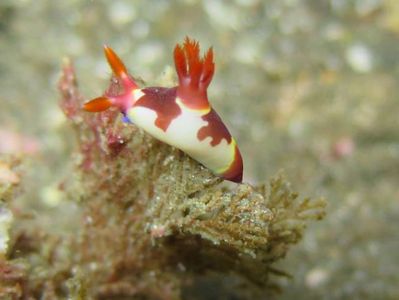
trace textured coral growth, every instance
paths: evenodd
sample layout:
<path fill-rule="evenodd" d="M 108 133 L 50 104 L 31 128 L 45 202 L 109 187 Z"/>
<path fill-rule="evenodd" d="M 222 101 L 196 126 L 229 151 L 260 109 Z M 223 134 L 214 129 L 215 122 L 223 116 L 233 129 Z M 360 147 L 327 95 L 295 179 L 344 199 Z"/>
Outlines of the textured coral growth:
<path fill-rule="evenodd" d="M 83 97 L 79 93 L 73 67 L 68 61 L 64 66 L 59 86 L 62 98 L 61 107 L 75 130 L 77 142 L 75 169 L 62 186 L 70 198 L 78 200 L 80 220 L 74 215 L 75 221 L 70 224 L 72 228 L 69 236 L 49 234 L 36 226 L 22 227 L 15 235 L 10 257 L 24 259 L 24 273 L 14 263 L 11 271 L 3 272 L 0 290 L 4 295 L 12 297 L 51 299 L 188 299 L 204 286 L 213 285 L 219 287 L 211 297 L 222 298 L 233 293 L 243 299 L 251 299 L 263 297 L 270 292 L 272 285 L 270 274 L 285 274 L 272 267 L 275 261 L 285 256 L 290 246 L 301 239 L 307 220 L 323 218 L 325 204 L 323 200 L 300 199 L 290 188 L 282 176 L 277 176 L 264 186 L 254 187 L 248 184 L 238 184 L 234 190 L 221 185 L 221 179 L 180 151 L 154 139 L 132 125 L 126 126 L 116 112 L 112 110 L 95 115 L 85 113 L 80 109 Z M 10 281 L 3 281 L 7 273 L 17 274 Z M 224 287 L 225 278 L 237 284 Z M 117 82 L 111 81 L 111 89 L 118 89 Z M 0 269 L 9 270 L 6 263 Z"/>

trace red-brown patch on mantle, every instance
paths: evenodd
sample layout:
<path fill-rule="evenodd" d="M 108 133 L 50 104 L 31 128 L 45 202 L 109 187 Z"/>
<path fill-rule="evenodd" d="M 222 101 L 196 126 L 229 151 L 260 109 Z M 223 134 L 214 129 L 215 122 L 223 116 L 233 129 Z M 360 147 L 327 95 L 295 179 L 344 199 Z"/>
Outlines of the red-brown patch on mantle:
<path fill-rule="evenodd" d="M 148 108 L 154 110 L 157 115 L 155 122 L 156 127 L 162 129 L 165 133 L 171 122 L 181 114 L 181 110 L 176 101 L 176 87 L 172 88 L 154 87 L 151 87 L 140 90 L 145 94 L 140 98 L 138 99 L 134 106 L 140 106 Z"/>
<path fill-rule="evenodd" d="M 209 113 L 201 117 L 203 120 L 209 123 L 198 130 L 197 137 L 201 141 L 208 137 L 212 137 L 211 146 L 213 147 L 217 146 L 224 138 L 229 145 L 232 139 L 230 134 L 227 128 L 222 121 L 218 114 L 212 109 Z"/>

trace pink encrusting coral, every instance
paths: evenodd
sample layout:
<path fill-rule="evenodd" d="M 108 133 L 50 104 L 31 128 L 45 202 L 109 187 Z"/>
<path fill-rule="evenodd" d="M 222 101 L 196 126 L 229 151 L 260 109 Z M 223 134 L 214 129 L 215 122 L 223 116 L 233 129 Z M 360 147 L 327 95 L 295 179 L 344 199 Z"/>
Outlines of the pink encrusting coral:
<path fill-rule="evenodd" d="M 82 114 L 82 110 L 79 104 L 83 102 L 83 98 L 80 94 L 77 88 L 77 84 L 73 67 L 70 61 L 66 59 L 63 65 L 63 80 L 60 81 L 58 87 L 61 93 L 63 100 L 60 104 L 62 110 L 75 127 L 80 129 L 84 134 L 78 136 L 78 142 L 80 146 L 81 157 L 80 166 L 85 170 L 89 171 L 93 169 L 93 164 L 95 160 L 102 160 L 109 156 L 117 155 L 126 145 L 126 140 L 121 136 L 122 124 L 119 126 L 113 126 L 119 114 L 114 110 L 106 111 L 93 117 L 86 114 Z M 118 89 L 114 81 L 114 85 L 111 89 Z"/>
<path fill-rule="evenodd" d="M 20 133 L 8 128 L 0 128 L 0 155 L 15 155 L 22 154 L 33 155 L 37 154 L 40 150 L 40 145 L 38 141 L 34 138 Z"/>

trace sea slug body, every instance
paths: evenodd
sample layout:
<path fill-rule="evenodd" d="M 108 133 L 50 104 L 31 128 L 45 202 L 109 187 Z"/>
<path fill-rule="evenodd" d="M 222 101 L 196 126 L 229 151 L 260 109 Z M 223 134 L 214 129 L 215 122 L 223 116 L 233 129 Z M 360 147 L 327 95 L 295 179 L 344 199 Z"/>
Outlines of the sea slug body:
<path fill-rule="evenodd" d="M 123 88 L 123 92 L 115 93 L 108 91 L 102 96 L 85 103 L 84 109 L 91 112 L 97 112 L 105 110 L 112 106 L 116 106 L 123 114 L 126 122 L 135 124 L 154 137 L 183 151 L 222 178 L 238 183 L 242 182 L 243 166 L 242 158 L 236 142 L 219 116 L 209 103 L 207 95 L 207 89 L 212 79 L 215 68 L 212 49 L 211 47 L 201 59 L 199 43 L 187 37 L 182 45 L 176 45 L 174 52 L 174 60 L 179 81 L 178 86 L 170 88 L 160 87 L 152 87 L 140 88 L 129 74 L 124 64 L 111 48 L 104 46 L 105 55 L 113 71 L 114 75 Z"/>

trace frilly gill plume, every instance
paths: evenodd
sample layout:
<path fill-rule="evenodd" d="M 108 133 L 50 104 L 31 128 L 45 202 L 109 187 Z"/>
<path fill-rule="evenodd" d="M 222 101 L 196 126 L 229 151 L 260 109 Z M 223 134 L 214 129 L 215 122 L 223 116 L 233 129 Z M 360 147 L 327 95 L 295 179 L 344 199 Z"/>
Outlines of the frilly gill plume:
<path fill-rule="evenodd" d="M 210 47 L 202 59 L 200 56 L 200 48 L 198 42 L 187 37 L 186 38 L 183 45 L 176 45 L 174 52 L 175 67 L 178 75 L 179 83 L 177 94 L 180 99 L 189 107 L 195 109 L 203 109 L 209 107 L 207 96 L 207 89 L 212 79 L 214 73 L 215 67 L 213 60 L 213 51 Z"/>

